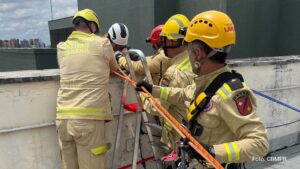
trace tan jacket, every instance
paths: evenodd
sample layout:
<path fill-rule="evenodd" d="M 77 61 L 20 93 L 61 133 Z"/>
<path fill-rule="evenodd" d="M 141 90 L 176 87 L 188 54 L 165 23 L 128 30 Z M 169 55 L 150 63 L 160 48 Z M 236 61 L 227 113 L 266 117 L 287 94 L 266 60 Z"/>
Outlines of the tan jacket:
<path fill-rule="evenodd" d="M 193 83 L 193 79 L 196 75 L 191 71 L 191 65 L 189 59 L 188 52 L 184 51 L 168 61 L 163 65 L 168 68 L 164 74 L 160 82 L 160 86 L 175 87 L 180 87 L 182 88 L 192 84 Z M 177 104 L 170 104 L 167 102 L 168 98 L 168 94 L 169 90 L 164 90 L 166 91 L 162 91 L 158 97 L 161 103 L 180 123 L 185 114 L 183 113 L 187 111 L 187 105 L 181 104 L 175 103 Z M 175 149 L 176 145 L 175 144 L 180 138 L 174 129 L 170 125 L 167 121 L 163 121 L 163 129 L 161 141 L 166 144 L 171 148 Z M 146 111 L 154 115 L 159 115 L 155 108 L 152 107 L 150 103 L 146 100 L 144 104 L 144 107 Z"/>
<path fill-rule="evenodd" d="M 267 154 L 269 145 L 266 133 L 268 133 L 264 125 L 256 114 L 256 100 L 252 91 L 243 83 L 243 87 L 235 90 L 230 87 L 226 82 L 211 99 L 211 101 L 206 108 L 197 119 L 198 123 L 202 125 L 204 128 L 202 135 L 198 139 L 201 144 L 208 146 L 213 146 L 215 150 L 216 158 L 220 163 L 234 163 L 232 162 L 240 163 L 254 160 L 257 157 L 261 157 Z M 227 66 L 207 75 L 195 78 L 195 84 L 183 89 L 175 88 L 169 88 L 170 92 L 169 91 L 168 101 L 172 103 L 182 103 L 187 100 L 191 101 L 191 96 L 194 96 L 195 91 L 204 91 L 208 86 L 220 73 L 228 71 L 230 70 Z M 154 96 L 158 96 L 161 91 L 167 89 L 162 89 L 161 87 L 155 86 L 152 93 Z"/>
<path fill-rule="evenodd" d="M 146 57 L 146 61 L 147 63 L 154 82 L 154 84 L 158 84 L 159 78 L 161 72 L 160 71 L 161 68 L 160 67 L 161 63 L 163 65 L 162 70 L 162 74 L 164 73 L 167 68 L 165 66 L 165 61 L 166 63 L 169 59 L 170 58 L 166 57 L 162 49 L 159 49 L 157 54 L 156 54 L 152 56 Z M 132 61 L 132 65 L 134 70 L 135 70 L 135 73 L 139 75 L 143 75 L 145 74 L 142 62 L 140 61 Z M 127 65 L 125 57 L 121 57 L 119 60 L 119 62 L 120 66 L 121 66 L 128 70 L 128 65 Z"/>
<path fill-rule="evenodd" d="M 57 56 L 60 69 L 60 87 L 58 92 L 57 105 L 57 119 L 85 119 L 108 120 L 112 119 L 111 106 L 109 98 L 108 87 L 110 72 L 112 70 L 116 70 L 118 66 L 113 54 L 113 50 L 109 41 L 107 38 L 100 37 L 94 34 L 88 34 L 78 31 L 73 31 L 66 41 L 62 42 L 57 45 Z"/>

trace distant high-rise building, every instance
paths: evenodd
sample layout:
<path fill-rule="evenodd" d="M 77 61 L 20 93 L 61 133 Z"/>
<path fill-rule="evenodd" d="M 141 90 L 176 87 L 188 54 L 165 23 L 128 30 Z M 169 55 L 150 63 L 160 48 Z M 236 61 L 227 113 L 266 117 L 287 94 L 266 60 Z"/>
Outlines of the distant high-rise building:
<path fill-rule="evenodd" d="M 4 40 L 3 43 L 3 48 L 9 48 L 9 41 L 8 40 Z"/>
<path fill-rule="evenodd" d="M 20 48 L 19 39 L 11 39 L 9 42 L 10 46 L 8 47 L 13 48 Z"/>
<path fill-rule="evenodd" d="M 13 41 L 12 40 L 8 40 L 9 46 L 7 47 L 12 48 L 13 48 Z"/>
<path fill-rule="evenodd" d="M 15 38 L 8 40 L 0 40 L 0 48 L 45 48 L 46 46 L 46 44 L 41 40 L 37 38 L 27 40 L 27 39 L 20 40 Z"/>
<path fill-rule="evenodd" d="M 34 44 L 34 40 L 33 39 L 29 39 L 29 43 L 32 48 Z"/>
<path fill-rule="evenodd" d="M 29 41 L 25 39 L 24 38 L 21 42 L 21 48 L 30 48 L 31 46 Z"/>

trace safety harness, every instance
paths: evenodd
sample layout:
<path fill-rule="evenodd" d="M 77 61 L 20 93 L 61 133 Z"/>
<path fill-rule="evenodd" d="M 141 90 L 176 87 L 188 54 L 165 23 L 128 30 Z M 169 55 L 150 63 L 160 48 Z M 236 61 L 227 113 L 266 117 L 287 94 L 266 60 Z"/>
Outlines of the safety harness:
<path fill-rule="evenodd" d="M 224 72 L 217 76 L 207 88 L 204 92 L 198 93 L 194 100 L 191 103 L 188 110 L 187 119 L 187 124 L 186 124 L 190 131 L 193 136 L 199 136 L 202 134 L 203 130 L 203 126 L 197 122 L 197 118 L 203 111 L 207 106 L 211 99 L 215 94 L 222 86 L 225 82 L 226 83 L 230 86 L 232 90 L 235 90 L 243 87 L 242 82 L 244 82 L 242 75 L 238 73 L 234 70 L 230 71 L 232 72 Z"/>

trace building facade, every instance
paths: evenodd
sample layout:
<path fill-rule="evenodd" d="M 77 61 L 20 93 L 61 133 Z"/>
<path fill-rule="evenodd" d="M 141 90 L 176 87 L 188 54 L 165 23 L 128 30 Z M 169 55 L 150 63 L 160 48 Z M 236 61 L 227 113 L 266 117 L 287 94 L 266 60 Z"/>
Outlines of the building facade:
<path fill-rule="evenodd" d="M 110 25 L 116 22 L 121 22 L 127 25 L 130 31 L 129 44 L 131 47 L 142 49 L 147 56 L 152 53 L 151 45 L 144 43 L 152 28 L 157 25 L 162 24 L 172 15 L 178 13 L 184 14 L 190 19 L 200 12 L 208 10 L 218 10 L 223 11 L 229 14 L 235 24 L 235 28 L 237 32 L 237 43 L 232 52 L 230 58 L 246 58 L 251 57 L 274 56 L 300 54 L 300 48 L 298 44 L 298 40 L 300 36 L 300 23 L 291 20 L 300 17 L 300 12 L 297 12 L 300 6 L 300 1 L 294 0 L 266 0 L 262 1 L 258 0 L 231 1 L 225 0 L 190 0 L 188 1 L 178 0 L 109 0 L 111 1 L 101 0 L 95 1 L 89 0 L 78 1 L 78 10 L 90 8 L 96 11 L 100 19 L 101 27 L 101 34 L 106 33 Z M 71 18 L 49 21 L 51 41 L 51 46 L 56 47 L 57 42 L 65 40 L 72 30 Z"/>

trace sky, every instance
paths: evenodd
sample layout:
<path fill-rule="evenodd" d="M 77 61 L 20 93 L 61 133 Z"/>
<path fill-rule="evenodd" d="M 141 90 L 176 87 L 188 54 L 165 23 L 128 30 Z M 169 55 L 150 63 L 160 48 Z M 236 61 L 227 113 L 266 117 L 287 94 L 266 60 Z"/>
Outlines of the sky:
<path fill-rule="evenodd" d="M 51 15 L 50 0 L 0 0 L 0 40 L 8 40 L 13 38 L 24 39 L 38 38 L 48 45 L 50 44 L 50 41 L 48 25 L 48 21 L 51 20 Z M 53 19 L 63 18 L 74 15 L 74 14 L 78 9 L 77 0 L 52 0 Z"/>

